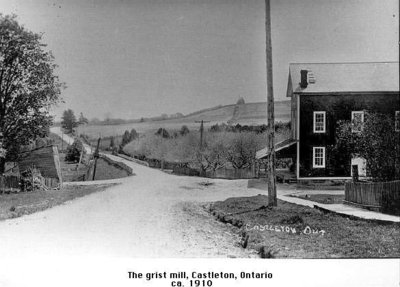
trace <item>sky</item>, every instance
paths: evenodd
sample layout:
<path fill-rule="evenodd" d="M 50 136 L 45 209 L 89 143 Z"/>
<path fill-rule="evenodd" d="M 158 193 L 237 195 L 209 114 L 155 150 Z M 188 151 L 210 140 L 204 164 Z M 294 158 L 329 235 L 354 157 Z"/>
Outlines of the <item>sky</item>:
<path fill-rule="evenodd" d="M 180 112 L 186 114 L 201 109 L 218 105 L 233 104 L 242 96 L 246 102 L 257 102 L 266 101 L 265 24 L 265 0 L 57 0 L 0 0 L 0 11 L 4 14 L 16 13 L 18 21 L 31 31 L 43 33 L 43 41 L 52 52 L 59 67 L 56 72 L 68 87 L 61 93 L 65 102 L 52 110 L 58 120 L 64 109 L 71 108 L 78 114 L 82 112 L 87 117 L 139 118 Z M 399 0 L 271 0 L 272 41 L 274 92 L 275 100 L 285 100 L 289 66 L 290 62 L 348 62 L 371 61 L 399 61 Z"/>

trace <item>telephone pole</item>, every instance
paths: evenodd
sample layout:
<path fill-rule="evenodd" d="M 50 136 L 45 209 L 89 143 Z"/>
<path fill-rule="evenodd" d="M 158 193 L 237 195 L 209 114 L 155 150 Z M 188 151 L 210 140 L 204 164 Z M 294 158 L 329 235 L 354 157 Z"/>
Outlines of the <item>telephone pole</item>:
<path fill-rule="evenodd" d="M 94 166 L 92 179 L 94 182 L 95 178 L 96 171 L 97 165 L 97 161 L 99 157 L 99 147 L 101 139 L 99 136 L 96 149 L 94 155 Z"/>
<path fill-rule="evenodd" d="M 206 121 L 203 120 L 199 121 L 194 121 L 197 123 L 201 123 L 200 128 L 200 150 L 202 150 L 203 146 L 203 139 L 204 127 L 204 123 L 208 123 L 210 121 Z"/>
<path fill-rule="evenodd" d="M 276 182 L 275 161 L 274 134 L 275 130 L 274 123 L 275 120 L 274 115 L 274 106 L 273 83 L 272 53 L 271 28 L 271 19 L 270 4 L 270 0 L 265 0 L 266 16 L 265 22 L 266 32 L 266 49 L 267 91 L 268 134 L 268 147 L 269 155 L 267 165 L 268 198 L 268 206 L 277 206 Z"/>

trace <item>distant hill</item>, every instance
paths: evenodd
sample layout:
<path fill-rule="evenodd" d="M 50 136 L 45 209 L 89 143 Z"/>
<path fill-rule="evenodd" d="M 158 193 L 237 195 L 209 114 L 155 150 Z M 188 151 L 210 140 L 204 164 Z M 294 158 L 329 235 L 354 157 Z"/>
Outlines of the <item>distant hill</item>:
<path fill-rule="evenodd" d="M 113 121 L 93 123 L 78 127 L 78 133 L 83 133 L 94 138 L 101 134 L 103 137 L 121 135 L 127 130 L 136 129 L 138 133 L 154 132 L 161 127 L 171 131 L 173 130 L 178 131 L 184 124 L 191 130 L 199 130 L 199 125 L 198 121 L 202 120 L 206 121 L 205 126 L 207 128 L 217 123 L 222 123 L 248 125 L 256 125 L 267 124 L 267 102 L 249 103 L 239 103 L 237 104 L 218 106 L 201 110 L 185 115 L 177 115 L 173 118 L 163 119 L 160 117 L 148 118 L 141 120 L 128 120 L 124 123 L 118 123 L 112 124 Z M 290 101 L 280 101 L 275 103 L 275 121 L 290 122 Z"/>
<path fill-rule="evenodd" d="M 267 102 L 257 102 L 255 103 L 235 104 L 231 105 L 219 106 L 195 112 L 179 118 L 166 120 L 168 122 L 190 122 L 202 120 L 206 121 L 235 124 L 237 123 L 244 124 L 259 124 L 266 123 L 267 117 Z M 287 122 L 290 121 L 290 109 L 291 101 L 279 101 L 275 103 L 275 121 Z"/>

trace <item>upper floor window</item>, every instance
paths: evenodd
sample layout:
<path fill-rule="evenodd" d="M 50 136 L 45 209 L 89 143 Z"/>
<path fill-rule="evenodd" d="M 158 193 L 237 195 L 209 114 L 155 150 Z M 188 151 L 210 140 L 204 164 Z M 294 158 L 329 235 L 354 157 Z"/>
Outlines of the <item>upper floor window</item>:
<path fill-rule="evenodd" d="M 325 168 L 325 147 L 313 147 L 313 168 Z"/>
<path fill-rule="evenodd" d="M 352 111 L 351 119 L 352 121 L 352 132 L 361 132 L 363 128 L 364 118 L 364 111 Z"/>
<path fill-rule="evenodd" d="M 325 133 L 326 131 L 326 112 L 324 111 L 315 111 L 313 114 L 313 132 L 316 133 Z"/>
<path fill-rule="evenodd" d="M 400 111 L 395 111 L 395 130 L 396 132 L 400 132 Z"/>

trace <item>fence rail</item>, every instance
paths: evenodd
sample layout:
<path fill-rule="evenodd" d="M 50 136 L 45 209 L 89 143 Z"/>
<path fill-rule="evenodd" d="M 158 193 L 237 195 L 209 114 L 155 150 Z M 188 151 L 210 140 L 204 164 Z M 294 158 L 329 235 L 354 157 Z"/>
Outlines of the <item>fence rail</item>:
<path fill-rule="evenodd" d="M 20 177 L 18 176 L 12 176 L 8 175 L 10 176 L 0 176 L 0 193 L 7 192 L 16 192 L 20 190 Z"/>
<path fill-rule="evenodd" d="M 11 175 L 1 176 L 0 174 L 0 194 L 3 193 L 7 193 L 20 192 L 18 191 L 24 190 L 24 188 L 23 184 L 21 185 L 21 176 Z M 46 186 L 48 188 L 58 188 L 60 184 L 58 179 L 56 178 L 43 177 L 41 183 L 42 184 Z"/>
<path fill-rule="evenodd" d="M 365 208 L 372 209 L 386 213 L 396 214 L 400 214 L 400 180 L 395 181 L 387 182 L 373 182 L 369 183 L 351 182 L 345 182 L 345 202 L 351 204 L 355 204 Z"/>

